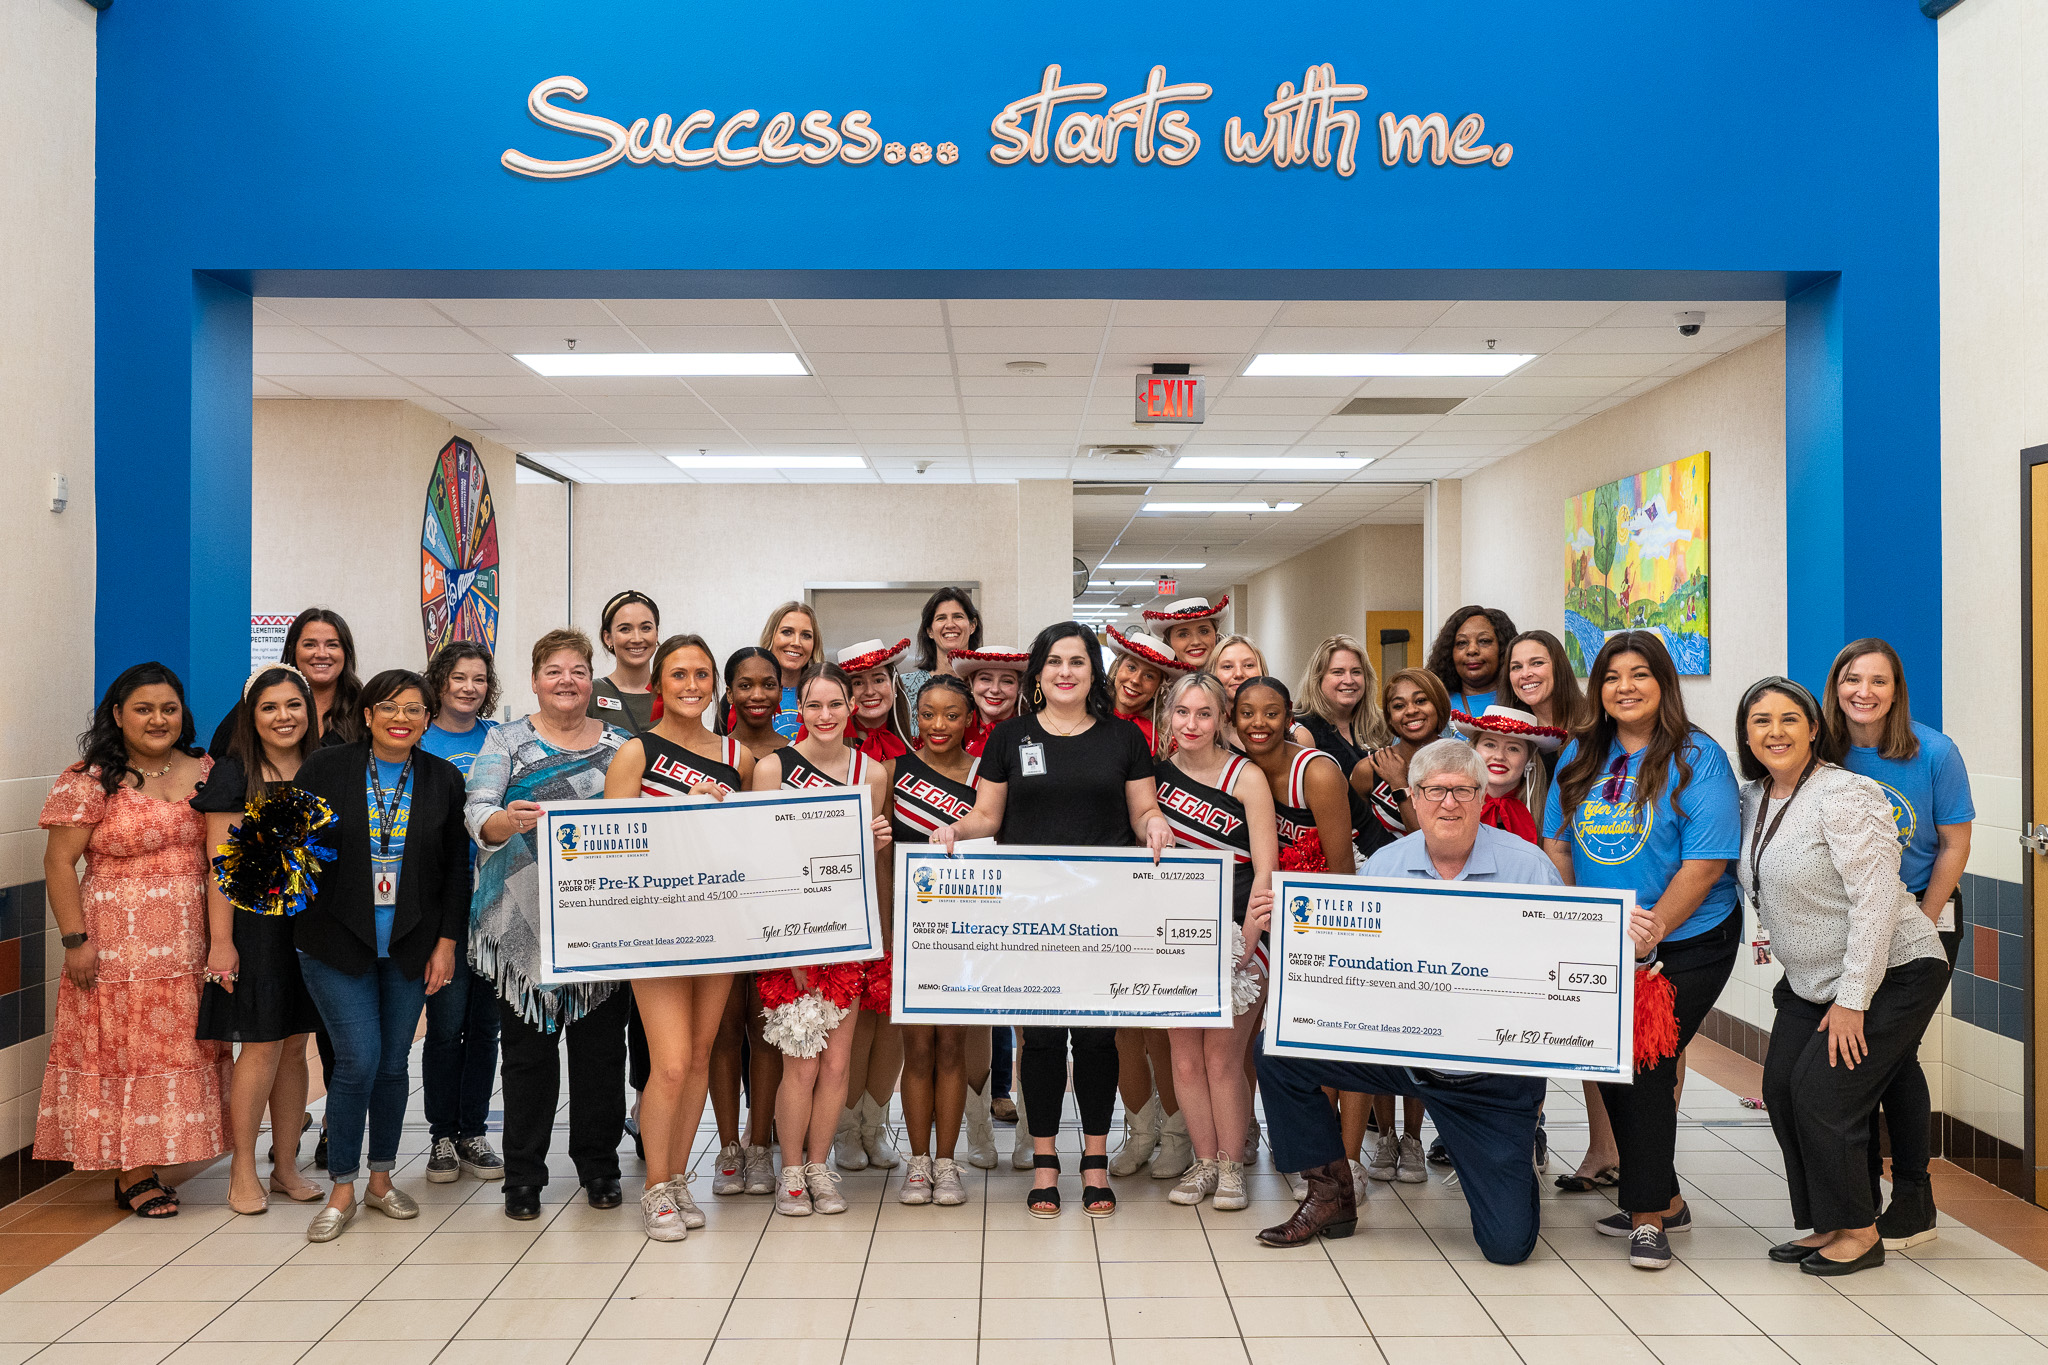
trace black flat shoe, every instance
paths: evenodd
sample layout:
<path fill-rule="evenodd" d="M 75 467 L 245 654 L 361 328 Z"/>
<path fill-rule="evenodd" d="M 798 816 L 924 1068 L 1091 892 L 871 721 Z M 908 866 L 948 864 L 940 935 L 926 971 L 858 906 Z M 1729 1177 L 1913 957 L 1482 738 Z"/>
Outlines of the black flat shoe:
<path fill-rule="evenodd" d="M 1061 1194 L 1057 1184 L 1049 1187 L 1030 1189 L 1027 1194 L 1027 1209 L 1034 1217 L 1051 1218 L 1059 1216 L 1061 1209 Z M 1033 1154 L 1033 1169 L 1050 1169 L 1057 1174 L 1062 1168 L 1057 1154 Z"/>
<path fill-rule="evenodd" d="M 1794 1264 L 1802 1262 L 1817 1250 L 1815 1246 L 1803 1245 L 1796 1241 L 1790 1241 L 1770 1247 L 1766 1255 L 1770 1260 L 1777 1263 Z"/>
<path fill-rule="evenodd" d="M 620 1207 L 623 1201 L 620 1179 L 616 1177 L 599 1177 L 584 1182 L 589 1205 L 598 1209 L 611 1209 Z"/>
<path fill-rule="evenodd" d="M 506 1217 L 521 1221 L 530 1221 L 539 1218 L 541 1209 L 541 1186 L 515 1185 L 506 1185 L 503 1189 Z"/>
<path fill-rule="evenodd" d="M 1826 1277 L 1835 1277 L 1849 1275 L 1866 1269 L 1882 1266 L 1885 1262 L 1886 1254 L 1881 1239 L 1861 1255 L 1849 1261 L 1831 1260 L 1816 1250 L 1799 1263 L 1802 1273 Z"/>

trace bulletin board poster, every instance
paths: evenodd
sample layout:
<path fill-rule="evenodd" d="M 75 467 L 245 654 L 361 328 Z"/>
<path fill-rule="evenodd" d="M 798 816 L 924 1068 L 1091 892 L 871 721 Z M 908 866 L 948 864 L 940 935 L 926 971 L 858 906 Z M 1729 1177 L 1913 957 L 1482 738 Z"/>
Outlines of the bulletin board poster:
<path fill-rule="evenodd" d="M 296 615 L 292 613 L 251 613 L 251 641 L 250 670 L 252 674 L 269 665 L 277 663 L 281 658 L 288 629 Z"/>
<path fill-rule="evenodd" d="M 1629 629 L 1658 631 L 1680 676 L 1705 676 L 1711 672 L 1709 592 L 1709 452 L 1704 451 L 1583 492 L 1567 500 L 1566 648 L 1576 672 L 1583 677 L 1607 638 Z"/>

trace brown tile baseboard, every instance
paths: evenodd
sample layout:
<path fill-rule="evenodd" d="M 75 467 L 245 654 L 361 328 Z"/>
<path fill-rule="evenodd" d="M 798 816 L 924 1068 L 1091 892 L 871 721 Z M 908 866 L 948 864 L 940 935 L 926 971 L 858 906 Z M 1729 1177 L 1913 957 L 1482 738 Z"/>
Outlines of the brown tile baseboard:
<path fill-rule="evenodd" d="M 1933 1152 L 1966 1171 L 2029 1203 L 2033 1200 L 2034 1173 L 2025 1161 L 2022 1149 L 1986 1133 L 1951 1115 L 1936 1113 L 1933 1117 Z"/>
<path fill-rule="evenodd" d="M 1699 1031 L 1701 1035 L 1760 1066 L 1767 1056 L 1770 1034 L 1769 1030 L 1749 1023 L 1719 1009 L 1710 1010 Z"/>
<path fill-rule="evenodd" d="M 38 1160 L 32 1156 L 32 1148 L 25 1148 L 0 1157 L 0 1207 L 4 1207 L 68 1174 L 73 1169 L 68 1162 Z"/>

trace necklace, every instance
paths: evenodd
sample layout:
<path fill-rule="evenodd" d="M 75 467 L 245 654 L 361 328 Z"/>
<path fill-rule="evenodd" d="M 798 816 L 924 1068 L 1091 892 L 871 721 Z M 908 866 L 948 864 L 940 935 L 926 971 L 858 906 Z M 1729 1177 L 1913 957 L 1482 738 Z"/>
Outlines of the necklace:
<path fill-rule="evenodd" d="M 145 781 L 164 777 L 170 772 L 175 763 L 175 754 L 171 760 L 166 762 L 162 768 L 152 772 L 145 772 L 139 768 L 135 769 L 140 777 Z"/>
<path fill-rule="evenodd" d="M 1079 732 L 1092 718 L 1084 712 L 1081 723 L 1070 730 L 1062 731 L 1054 728 L 1050 721 L 1049 713 L 1041 712 L 1039 718 L 1041 725 L 1056 737 L 1072 737 Z"/>

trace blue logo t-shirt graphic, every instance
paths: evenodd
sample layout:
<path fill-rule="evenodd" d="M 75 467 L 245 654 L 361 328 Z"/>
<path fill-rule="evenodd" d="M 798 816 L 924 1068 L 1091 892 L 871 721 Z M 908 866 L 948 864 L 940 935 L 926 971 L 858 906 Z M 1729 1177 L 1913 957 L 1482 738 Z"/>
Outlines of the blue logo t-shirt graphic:
<path fill-rule="evenodd" d="M 1902 845 L 1910 845 L 1917 828 L 1917 812 L 1912 804 L 1899 789 L 1879 779 L 1878 784 L 1888 799 Z"/>
<path fill-rule="evenodd" d="M 1574 835 L 1580 851 L 1592 861 L 1611 866 L 1627 864 L 1645 847 L 1655 823 L 1655 809 L 1635 803 L 1635 778 L 1631 775 L 1622 779 L 1621 800 L 1611 802 L 1604 799 L 1605 780 L 1600 781 L 1580 805 L 1574 819 Z"/>

